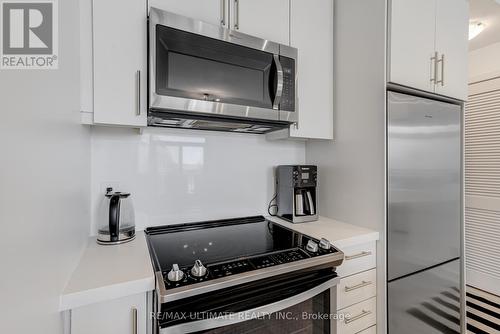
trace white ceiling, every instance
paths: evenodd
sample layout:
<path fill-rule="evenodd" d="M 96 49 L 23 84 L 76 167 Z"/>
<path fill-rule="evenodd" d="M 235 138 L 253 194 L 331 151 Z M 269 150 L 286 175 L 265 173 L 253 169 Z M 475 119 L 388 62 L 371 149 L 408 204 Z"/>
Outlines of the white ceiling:
<path fill-rule="evenodd" d="M 497 42 L 500 42 L 500 0 L 470 0 L 470 21 L 479 21 L 485 24 L 486 26 L 482 33 L 469 42 L 469 49 L 472 50 L 478 49 Z"/>

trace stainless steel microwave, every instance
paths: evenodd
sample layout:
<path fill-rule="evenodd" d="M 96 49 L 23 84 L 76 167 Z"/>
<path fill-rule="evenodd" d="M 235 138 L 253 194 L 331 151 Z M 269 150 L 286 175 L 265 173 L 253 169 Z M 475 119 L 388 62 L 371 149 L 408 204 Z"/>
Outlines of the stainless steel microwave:
<path fill-rule="evenodd" d="M 284 45 L 251 36 L 235 31 L 154 8 L 150 8 L 149 20 L 149 101 L 148 124 L 152 126 L 173 127 L 254 133 L 265 133 L 284 128 L 297 121 L 297 49 Z"/>

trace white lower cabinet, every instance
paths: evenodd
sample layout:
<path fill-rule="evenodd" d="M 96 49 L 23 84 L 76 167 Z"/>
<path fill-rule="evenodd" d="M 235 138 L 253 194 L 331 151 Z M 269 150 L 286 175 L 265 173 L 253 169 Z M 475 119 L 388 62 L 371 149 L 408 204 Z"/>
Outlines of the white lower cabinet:
<path fill-rule="evenodd" d="M 376 268 L 368 271 L 363 272 L 341 279 L 337 292 L 337 304 L 338 310 L 360 302 L 369 298 L 376 296 Z"/>
<path fill-rule="evenodd" d="M 358 333 L 359 334 L 376 334 L 377 332 L 377 328 L 376 326 L 372 326 L 372 327 L 366 329 Z"/>
<path fill-rule="evenodd" d="M 376 321 L 377 317 L 376 312 L 377 277 L 376 264 L 376 241 L 370 242 L 343 248 L 339 248 L 345 253 L 345 258 L 343 264 L 337 268 L 337 272 L 340 278 L 340 282 L 336 288 L 335 311 L 339 317 L 332 326 L 334 334 L 351 334 L 358 333 L 369 334 L 376 333 Z"/>
<path fill-rule="evenodd" d="M 371 269 L 376 267 L 376 242 L 374 241 L 372 242 L 358 245 L 341 249 L 345 253 L 345 258 L 343 263 L 338 269 L 337 267 L 337 272 L 340 277 L 346 277 L 359 272 Z"/>
<path fill-rule="evenodd" d="M 109 301 L 89 305 L 71 310 L 71 334 L 148 334 L 147 294 L 143 293 Z"/>
<path fill-rule="evenodd" d="M 370 327 L 376 325 L 376 298 L 374 297 L 359 303 L 343 309 L 337 312 L 340 314 L 342 314 L 344 319 L 337 321 L 336 329 L 338 334 L 352 334 L 357 333 Z"/>

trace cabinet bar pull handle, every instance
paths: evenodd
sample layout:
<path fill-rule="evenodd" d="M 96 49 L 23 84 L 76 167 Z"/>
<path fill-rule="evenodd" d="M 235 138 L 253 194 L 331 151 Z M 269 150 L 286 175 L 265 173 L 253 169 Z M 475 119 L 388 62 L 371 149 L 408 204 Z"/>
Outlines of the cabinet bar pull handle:
<path fill-rule="evenodd" d="M 136 115 L 139 116 L 141 115 L 141 71 L 139 70 L 137 70 L 136 75 L 136 84 L 137 90 L 136 95 L 137 93 L 136 101 L 137 105 L 136 106 Z"/>
<path fill-rule="evenodd" d="M 434 56 L 430 58 L 431 60 L 431 77 L 430 82 L 436 84 L 437 84 L 437 79 L 438 71 L 437 66 L 438 56 L 438 52 L 435 52 Z"/>
<path fill-rule="evenodd" d="M 133 314 L 133 334 L 138 334 L 138 314 L 137 308 L 134 307 L 132 310 Z"/>
<path fill-rule="evenodd" d="M 370 251 L 364 251 L 358 254 L 352 255 L 347 255 L 345 256 L 345 260 L 351 260 L 362 257 L 368 256 L 372 254 L 372 252 Z"/>
<path fill-rule="evenodd" d="M 364 287 L 368 286 L 372 284 L 372 281 L 364 281 L 363 279 L 362 283 L 352 286 L 345 286 L 345 292 L 350 292 Z"/>
<path fill-rule="evenodd" d="M 221 19 L 221 25 L 225 27 L 226 25 L 226 0 L 221 0 Z"/>
<path fill-rule="evenodd" d="M 441 79 L 436 82 L 437 84 L 441 84 L 441 86 L 444 86 L 444 74 L 445 60 L 445 56 L 443 53 L 440 60 L 439 58 L 437 61 L 437 63 L 441 63 Z"/>
<path fill-rule="evenodd" d="M 234 20 L 235 20 L 234 24 L 234 28 L 235 30 L 239 30 L 239 0 L 234 0 Z"/>
<path fill-rule="evenodd" d="M 362 312 L 358 315 L 349 318 L 344 320 L 344 323 L 347 324 L 351 323 L 371 314 L 372 312 L 370 311 L 362 310 Z"/>

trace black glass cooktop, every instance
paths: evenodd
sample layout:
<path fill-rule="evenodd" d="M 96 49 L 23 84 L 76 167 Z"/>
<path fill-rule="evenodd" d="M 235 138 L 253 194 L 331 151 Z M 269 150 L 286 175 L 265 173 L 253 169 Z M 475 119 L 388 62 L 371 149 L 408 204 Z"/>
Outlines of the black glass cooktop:
<path fill-rule="evenodd" d="M 153 249 L 161 270 L 170 269 L 174 263 L 181 267 L 190 266 L 196 260 L 200 260 L 206 264 L 215 263 L 295 248 L 298 244 L 300 235 L 267 220 L 261 216 L 245 218 L 198 223 L 149 228 L 146 231 L 150 245 Z"/>
<path fill-rule="evenodd" d="M 261 216 L 251 217 L 156 227 L 146 229 L 148 243 L 156 271 L 160 271 L 163 276 L 165 289 L 171 289 L 257 270 L 264 270 L 270 267 L 277 267 L 288 263 L 339 252 L 329 244 L 318 247 L 318 240 L 291 230 L 267 220 Z M 342 261 L 342 254 L 337 260 Z"/>

